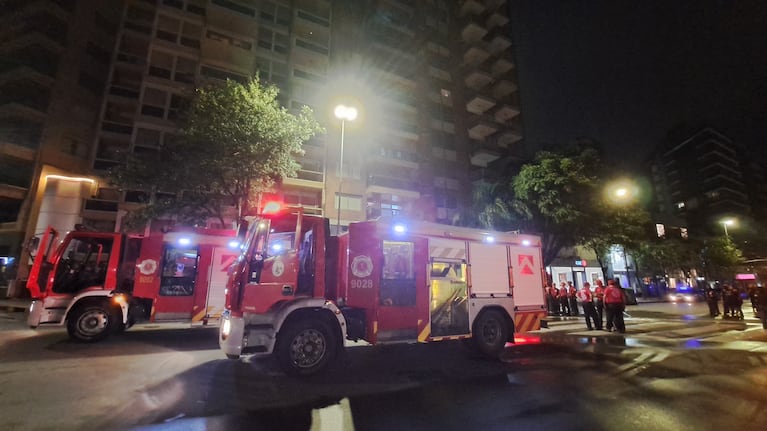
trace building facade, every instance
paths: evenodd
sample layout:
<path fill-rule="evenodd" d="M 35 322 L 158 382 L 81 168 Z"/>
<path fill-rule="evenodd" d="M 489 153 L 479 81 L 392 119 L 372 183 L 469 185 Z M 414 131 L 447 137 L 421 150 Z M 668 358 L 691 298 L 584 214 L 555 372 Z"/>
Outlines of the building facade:
<path fill-rule="evenodd" d="M 5 194 L 15 198 L 16 207 L 2 210 L 6 221 L 13 220 L 17 243 L 54 220 L 63 231 L 79 222 L 104 231 L 119 228 L 122 213 L 146 199 L 144 190 L 113 190 L 101 178 L 108 168 L 123 162 L 130 153 L 150 153 L 177 136 L 177 120 L 194 87 L 211 81 L 231 79 L 243 82 L 254 74 L 280 88 L 279 102 L 290 110 L 309 105 L 328 132 L 305 143 L 305 154 L 297 158 L 301 166 L 296 178 L 285 178 L 276 192 L 285 204 L 328 217 L 335 226 L 381 216 L 401 215 L 446 223 L 453 222 L 461 207 L 470 204 L 472 181 L 480 180 L 488 167 L 501 158 L 523 154 L 519 99 L 510 26 L 510 6 L 506 0 L 425 0 L 416 2 L 401 0 L 125 0 L 110 9 L 97 1 L 79 2 L 73 11 L 108 8 L 117 18 L 98 22 L 92 32 L 112 29 L 115 36 L 98 38 L 99 48 L 77 44 L 86 53 L 67 60 L 81 65 L 90 50 L 97 54 L 93 71 L 79 80 L 100 91 L 73 132 L 49 136 L 50 146 L 76 152 L 67 156 L 63 150 L 42 160 L 43 150 L 22 148 L 27 167 L 24 175 L 5 179 Z M 37 189 L 48 190 L 43 166 L 54 166 L 66 189 L 51 189 L 50 206 Z M 356 107 L 360 117 L 343 125 L 343 151 L 341 121 L 333 116 L 333 109 L 338 102 Z M 65 117 L 47 116 L 51 125 L 73 124 Z M 61 21 L 75 23 L 89 18 L 62 14 Z M 91 35 L 88 26 L 70 26 Z M 76 2 L 36 1 L 44 5 Z M 75 110 L 63 109 L 61 115 L 75 115 Z M 2 149 L 3 158 L 16 153 Z M 74 135 L 76 144 L 64 138 Z"/>
<path fill-rule="evenodd" d="M 761 175 L 761 170 L 751 171 L 753 167 L 746 163 L 748 154 L 728 137 L 712 128 L 705 128 L 682 140 L 660 148 L 653 154 L 650 164 L 650 173 L 653 189 L 653 202 L 651 210 L 656 217 L 656 222 L 665 225 L 664 229 L 684 229 L 685 235 L 700 238 L 713 235 L 722 235 L 726 227 L 722 221 L 736 219 L 743 223 L 753 219 L 753 202 L 759 202 L 763 187 L 754 188 L 749 180 L 754 175 Z"/>

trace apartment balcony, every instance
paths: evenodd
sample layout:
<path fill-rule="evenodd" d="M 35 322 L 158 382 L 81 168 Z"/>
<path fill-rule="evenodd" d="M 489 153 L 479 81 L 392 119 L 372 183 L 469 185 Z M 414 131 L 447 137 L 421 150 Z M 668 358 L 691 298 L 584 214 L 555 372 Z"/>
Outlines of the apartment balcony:
<path fill-rule="evenodd" d="M 512 40 L 508 37 L 498 32 L 492 39 L 489 43 L 489 47 L 492 53 L 499 53 L 509 48 L 512 44 Z"/>
<path fill-rule="evenodd" d="M 200 48 L 201 57 L 206 59 L 206 61 L 227 64 L 227 68 L 239 72 L 248 72 L 253 68 L 254 55 L 253 51 L 230 45 L 229 43 L 212 39 L 208 37 L 203 37 L 201 41 Z"/>
<path fill-rule="evenodd" d="M 502 79 L 495 83 L 492 88 L 492 95 L 498 99 L 504 98 L 515 92 L 518 88 L 516 84 L 506 79 Z"/>
<path fill-rule="evenodd" d="M 494 143 L 499 147 L 503 148 L 507 148 L 523 139 L 523 136 L 521 132 L 515 129 L 505 128 L 498 133 L 493 137 Z"/>
<path fill-rule="evenodd" d="M 401 178 L 397 178 L 375 175 L 369 175 L 367 183 L 366 194 L 374 193 L 391 194 L 407 198 L 419 198 L 420 196 L 419 187 L 417 182 Z"/>
<path fill-rule="evenodd" d="M 488 32 L 485 26 L 474 20 L 470 18 L 466 23 L 461 31 L 461 36 L 463 41 L 471 43 L 478 41 L 484 37 Z"/>
<path fill-rule="evenodd" d="M 28 191 L 28 188 L 21 187 L 7 184 L 0 183 L 0 198 L 11 199 L 24 200 Z"/>
<path fill-rule="evenodd" d="M 40 69 L 33 66 L 23 65 L 19 64 L 4 70 L 0 70 L 0 85 L 21 80 L 28 80 L 46 87 L 51 87 L 55 82 L 55 70 L 52 75 L 47 71 L 40 70 Z"/>
<path fill-rule="evenodd" d="M 459 15 L 462 17 L 468 15 L 478 15 L 482 14 L 485 10 L 485 6 L 481 0 L 464 0 L 460 6 Z"/>
<path fill-rule="evenodd" d="M 519 107 L 503 103 L 494 113 L 495 120 L 501 123 L 505 123 L 511 120 L 515 117 L 520 114 Z"/>
<path fill-rule="evenodd" d="M 404 123 L 399 123 L 390 121 L 381 125 L 384 132 L 396 137 L 413 140 L 417 140 L 419 136 L 418 126 L 410 124 Z"/>
<path fill-rule="evenodd" d="M 512 70 L 515 66 L 513 61 L 510 55 L 502 55 L 499 59 L 494 60 L 490 68 L 491 72 L 494 77 L 500 76 Z"/>
<path fill-rule="evenodd" d="M 472 165 L 480 167 L 486 167 L 490 163 L 500 158 L 501 154 L 498 150 L 488 145 L 480 143 L 476 143 L 476 147 L 471 150 L 470 160 Z"/>
<path fill-rule="evenodd" d="M 478 140 L 483 140 L 490 135 L 498 131 L 499 126 L 490 115 L 478 115 L 468 120 L 467 127 L 468 133 L 470 138 Z"/>
<path fill-rule="evenodd" d="M 464 82 L 466 86 L 475 91 L 479 91 L 481 89 L 485 87 L 493 81 L 492 76 L 488 73 L 479 69 L 475 68 L 468 71 L 464 79 Z"/>
<path fill-rule="evenodd" d="M 237 13 L 223 7 L 219 6 L 212 2 L 206 9 L 206 22 L 208 26 L 227 29 L 231 33 L 246 35 L 253 34 L 253 27 L 254 23 L 253 16 L 249 16 L 245 13 Z M 255 17 L 255 10 L 253 12 Z"/>
<path fill-rule="evenodd" d="M 489 46 L 487 43 L 480 40 L 481 41 L 476 41 L 470 44 L 468 48 L 465 52 L 463 56 L 464 64 L 471 65 L 477 65 L 482 63 L 489 58 L 490 54 Z"/>
<path fill-rule="evenodd" d="M 379 147 L 370 151 L 367 161 L 369 165 L 379 165 L 383 164 L 397 166 L 412 169 L 418 169 L 419 167 L 418 158 L 416 154 L 411 152 L 393 149 L 385 147 Z"/>
<path fill-rule="evenodd" d="M 284 185 L 292 186 L 296 186 L 304 188 L 316 189 L 320 190 L 324 189 L 325 184 L 324 181 L 324 173 L 320 172 L 305 170 L 298 170 L 295 177 L 286 177 L 282 180 Z"/>
<path fill-rule="evenodd" d="M 490 14 L 486 20 L 486 26 L 489 31 L 497 27 L 501 27 L 509 23 L 510 19 L 507 15 L 498 10 L 496 10 Z"/>
<path fill-rule="evenodd" d="M 472 96 L 474 97 L 469 97 L 466 106 L 466 110 L 471 113 L 480 115 L 492 108 L 497 104 L 496 100 L 486 95 L 476 94 Z"/>

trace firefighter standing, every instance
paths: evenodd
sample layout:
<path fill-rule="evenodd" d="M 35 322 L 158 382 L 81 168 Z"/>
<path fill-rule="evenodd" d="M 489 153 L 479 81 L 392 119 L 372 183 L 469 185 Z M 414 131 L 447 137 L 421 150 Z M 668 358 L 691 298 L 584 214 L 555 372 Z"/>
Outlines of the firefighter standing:
<path fill-rule="evenodd" d="M 569 316 L 571 313 L 570 307 L 569 305 L 568 290 L 565 284 L 565 282 L 561 282 L 560 285 L 559 293 L 561 312 L 563 316 Z"/>
<path fill-rule="evenodd" d="M 597 313 L 598 322 L 598 326 L 601 330 L 603 321 L 604 299 L 604 287 L 601 279 L 596 279 L 596 286 L 593 293 L 593 296 L 595 304 L 595 308 Z"/>
<path fill-rule="evenodd" d="M 597 315 L 593 300 L 592 293 L 590 289 L 590 283 L 585 282 L 582 288 L 577 293 L 577 298 L 581 303 L 588 330 L 592 330 L 594 329 L 601 330 L 601 322 L 597 320 Z M 591 325 L 593 320 L 593 326 Z"/>
<path fill-rule="evenodd" d="M 607 331 L 612 331 L 613 327 L 620 333 L 625 333 L 625 323 L 623 319 L 623 312 L 625 308 L 625 301 L 622 290 L 619 286 L 616 286 L 614 280 L 609 280 L 607 288 L 604 291 L 604 299 L 606 314 L 606 327 Z"/>
<path fill-rule="evenodd" d="M 580 315 L 579 314 L 577 300 L 577 289 L 574 287 L 572 282 L 568 280 L 568 292 L 569 304 L 571 315 L 576 316 Z"/>

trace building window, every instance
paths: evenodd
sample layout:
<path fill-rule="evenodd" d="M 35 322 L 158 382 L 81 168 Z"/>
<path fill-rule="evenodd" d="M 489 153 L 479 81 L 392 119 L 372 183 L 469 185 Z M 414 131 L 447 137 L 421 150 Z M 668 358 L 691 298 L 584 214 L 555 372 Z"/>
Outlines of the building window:
<path fill-rule="evenodd" d="M 341 194 L 341 210 L 358 211 L 362 211 L 362 196 L 355 195 Z M 339 194 L 335 192 L 334 208 L 337 209 L 339 208 Z"/>
<path fill-rule="evenodd" d="M 262 21 L 287 26 L 290 24 L 291 13 L 288 7 L 269 1 L 263 1 L 261 5 L 260 18 Z"/>
<path fill-rule="evenodd" d="M 226 0 L 211 0 L 212 4 L 225 8 L 231 11 L 251 17 L 255 17 L 256 10 L 252 8 L 247 7 L 234 1 Z"/>
<path fill-rule="evenodd" d="M 141 113 L 144 115 L 160 118 L 164 118 L 165 114 L 165 109 L 168 95 L 167 92 L 152 88 L 146 88 L 144 92 L 144 96 L 142 100 L 142 104 Z"/>

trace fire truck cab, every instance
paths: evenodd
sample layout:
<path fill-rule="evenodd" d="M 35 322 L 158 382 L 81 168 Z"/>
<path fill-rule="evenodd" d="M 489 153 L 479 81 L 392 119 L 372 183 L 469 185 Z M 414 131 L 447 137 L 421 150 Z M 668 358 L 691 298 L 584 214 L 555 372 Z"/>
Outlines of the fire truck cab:
<path fill-rule="evenodd" d="M 372 344 L 392 342 L 429 342 L 450 339 L 466 339 L 484 354 L 497 357 L 508 342 L 514 342 L 514 333 L 541 328 L 541 320 L 545 318 L 540 238 L 532 235 L 495 232 L 423 222 L 405 223 L 382 219 L 349 224 L 348 232 L 331 237 L 328 219 L 299 213 L 261 215 L 250 222 L 241 253 L 227 284 L 226 308 L 219 331 L 220 347 L 230 359 L 245 354 L 274 354 L 285 371 L 296 374 L 313 374 L 327 366 L 344 346 L 344 340 L 363 340 Z"/>
<path fill-rule="evenodd" d="M 49 227 L 38 243 L 27 286 L 33 299 L 28 318 L 30 328 L 66 325 L 70 337 L 78 341 L 91 342 L 100 340 L 112 333 L 121 331 L 140 321 L 161 322 L 189 322 L 193 324 L 208 324 L 210 320 L 216 321 L 223 312 L 226 271 L 239 253 L 227 246 L 235 239 L 235 232 L 226 230 L 190 229 L 165 232 L 152 232 L 145 236 L 78 230 L 68 232 L 58 245 L 58 232 Z"/>

